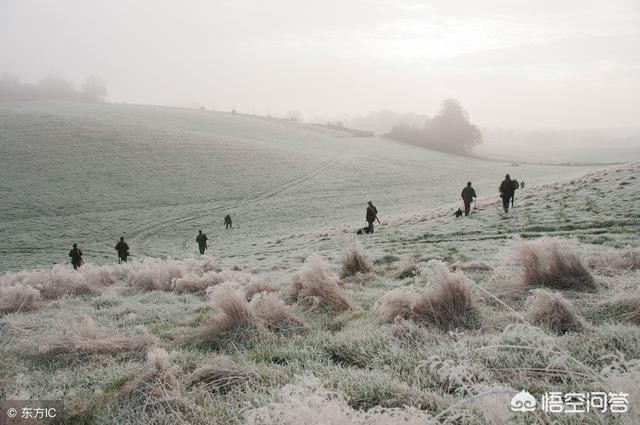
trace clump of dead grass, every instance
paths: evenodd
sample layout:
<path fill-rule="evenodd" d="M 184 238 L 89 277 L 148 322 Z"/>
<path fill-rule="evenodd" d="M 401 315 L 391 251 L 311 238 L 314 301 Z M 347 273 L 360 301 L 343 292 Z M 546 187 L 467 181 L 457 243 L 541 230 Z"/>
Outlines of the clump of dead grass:
<path fill-rule="evenodd" d="M 180 278 L 173 279 L 171 286 L 173 291 L 177 293 L 194 293 L 204 295 L 209 287 L 220 284 L 224 282 L 224 277 L 217 272 L 208 272 L 201 276 L 187 276 Z"/>
<path fill-rule="evenodd" d="M 516 247 L 516 257 L 522 266 L 522 280 L 525 285 L 534 286 L 542 286 L 559 290 L 570 290 L 594 292 L 598 289 L 597 285 L 593 277 L 573 248 L 568 243 L 553 239 L 544 238 L 540 240 L 522 243 Z"/>
<path fill-rule="evenodd" d="M 156 343 L 156 339 L 151 335 L 147 333 L 133 336 L 104 336 L 98 329 L 91 317 L 85 316 L 81 322 L 70 330 L 65 332 L 61 335 L 55 336 L 39 347 L 38 352 L 39 356 L 72 355 L 89 355 L 102 354 L 119 355 L 129 357 L 137 357 L 144 353 L 148 347 Z"/>
<path fill-rule="evenodd" d="M 258 333 L 261 329 L 260 322 L 250 307 L 243 294 L 239 291 L 229 287 L 223 286 L 217 286 L 211 291 L 210 296 L 212 302 L 217 312 L 214 316 L 209 318 L 189 335 L 187 337 L 188 342 L 215 344 L 226 338 L 236 339 L 244 336 Z"/>
<path fill-rule="evenodd" d="M 270 281 L 263 279 L 253 279 L 245 288 L 245 295 L 247 300 L 250 301 L 256 294 L 265 293 L 271 293 L 276 292 L 280 289 L 278 285 Z"/>
<path fill-rule="evenodd" d="M 233 389 L 245 387 L 249 386 L 258 381 L 259 375 L 253 368 L 242 366 L 238 364 L 226 356 L 216 356 L 205 364 L 198 367 L 191 375 L 188 380 L 187 386 L 191 387 L 199 385 L 210 391 L 224 394 Z"/>
<path fill-rule="evenodd" d="M 36 309 L 42 300 L 42 294 L 37 290 L 29 285 L 17 284 L 7 286 L 0 286 L 0 314 L 13 313 L 24 311 L 30 311 Z"/>
<path fill-rule="evenodd" d="M 284 301 L 272 293 L 261 293 L 252 299 L 251 306 L 259 320 L 264 324 L 267 329 L 279 333 L 293 333 L 300 332 L 305 330 L 305 324 L 302 320 L 292 313 L 290 307 L 286 305 Z"/>
<path fill-rule="evenodd" d="M 313 306 L 320 305 L 332 308 L 338 311 L 348 310 L 353 308 L 352 303 L 339 286 L 337 277 L 330 272 L 327 264 L 316 254 L 311 254 L 306 260 L 300 272 L 293 275 L 292 279 L 292 283 L 289 289 L 289 298 L 296 301 L 304 302 Z"/>
<path fill-rule="evenodd" d="M 431 286 L 415 297 L 411 305 L 412 318 L 415 322 L 433 325 L 444 330 L 450 330 L 458 328 L 469 328 L 476 327 L 479 322 L 478 312 L 474 304 L 469 282 L 462 272 L 450 272 L 445 263 L 437 261 L 429 262 L 432 273 L 430 277 Z"/>
<path fill-rule="evenodd" d="M 629 248 L 601 252 L 588 258 L 587 263 L 589 267 L 594 270 L 605 271 L 623 271 L 636 270 L 640 269 L 640 248 Z"/>
<path fill-rule="evenodd" d="M 145 366 L 140 376 L 126 385 L 120 393 L 120 402 L 130 415 L 150 415 L 154 417 L 161 417 L 164 421 L 168 416 L 174 420 L 184 417 L 185 413 L 190 413 L 193 407 L 183 395 L 180 385 L 172 369 L 168 353 L 163 348 L 153 347 L 147 353 L 147 358 Z"/>
<path fill-rule="evenodd" d="M 341 278 L 352 276 L 358 273 L 366 274 L 373 270 L 373 266 L 366 254 L 366 252 L 363 246 L 357 242 L 354 242 L 344 247 L 339 258 L 341 265 Z"/>
<path fill-rule="evenodd" d="M 571 302 L 565 298 L 558 292 L 554 293 L 544 289 L 536 289 L 526 301 L 527 309 L 527 319 L 532 323 L 561 335 L 568 332 L 580 332 L 584 327 L 583 320 Z"/>
<path fill-rule="evenodd" d="M 445 263 L 438 261 L 431 261 L 428 263 L 431 273 L 430 280 L 431 286 L 418 293 L 403 289 L 395 290 L 387 293 L 376 303 L 376 310 L 380 317 L 381 322 L 389 324 L 401 320 L 411 320 L 416 323 L 431 325 L 444 330 L 450 330 L 458 328 L 469 328 L 476 327 L 480 321 L 477 309 L 474 304 L 469 282 L 461 272 L 450 272 Z"/>

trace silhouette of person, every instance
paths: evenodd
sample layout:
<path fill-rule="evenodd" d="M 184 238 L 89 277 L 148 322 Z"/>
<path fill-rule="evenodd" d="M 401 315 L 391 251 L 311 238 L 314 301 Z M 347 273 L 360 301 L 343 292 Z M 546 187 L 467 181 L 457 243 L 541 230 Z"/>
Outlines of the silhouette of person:
<path fill-rule="evenodd" d="M 230 215 L 228 214 L 227 214 L 224 219 L 225 228 L 228 229 L 232 228 L 232 220 Z"/>
<path fill-rule="evenodd" d="M 72 248 L 69 253 L 69 257 L 71 258 L 71 263 L 73 266 L 74 270 L 77 270 L 83 264 L 83 260 L 82 258 L 83 254 L 76 243 L 74 243 Z"/>
<path fill-rule="evenodd" d="M 367 231 L 367 233 L 372 233 L 374 232 L 374 228 L 373 224 L 376 219 L 377 221 L 377 208 L 373 205 L 371 201 L 369 201 L 368 204 L 366 212 L 366 220 L 368 224 Z"/>
<path fill-rule="evenodd" d="M 499 187 L 500 195 L 502 199 L 504 213 L 508 213 L 509 207 L 509 203 L 514 194 L 515 189 L 513 182 L 508 174 L 506 174 L 505 179 L 501 183 Z"/>
<path fill-rule="evenodd" d="M 467 182 L 467 186 L 462 189 L 461 196 L 463 200 L 465 209 L 463 215 L 468 216 L 470 212 L 470 207 L 474 197 L 475 199 L 477 196 L 471 182 Z"/>
<path fill-rule="evenodd" d="M 207 238 L 206 234 L 203 233 L 200 229 L 199 232 L 196 238 L 196 242 L 198 243 L 200 254 L 204 254 L 206 249 L 208 248 L 207 242 Z"/>
<path fill-rule="evenodd" d="M 128 244 L 124 241 L 124 237 L 120 237 L 120 238 L 119 242 L 115 245 L 115 249 L 118 253 L 119 265 L 123 262 L 127 262 L 127 258 L 129 255 L 129 248 Z"/>

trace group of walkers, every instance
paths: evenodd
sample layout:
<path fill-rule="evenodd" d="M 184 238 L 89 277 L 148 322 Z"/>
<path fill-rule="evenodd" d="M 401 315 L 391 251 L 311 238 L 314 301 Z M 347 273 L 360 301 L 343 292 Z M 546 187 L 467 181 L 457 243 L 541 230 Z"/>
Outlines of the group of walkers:
<path fill-rule="evenodd" d="M 130 256 L 129 249 L 129 245 L 125 242 L 124 237 L 120 237 L 120 239 L 115 246 L 118 256 L 118 264 L 126 263 L 129 256 Z M 71 259 L 71 263 L 75 271 L 76 270 L 81 267 L 84 262 L 82 252 L 76 243 L 74 243 L 68 255 Z M 196 240 L 199 248 L 200 254 L 204 254 L 208 247 L 206 234 L 201 230 L 199 230 Z M 228 213 L 224 219 L 225 229 L 232 229 L 232 221 L 231 217 Z"/>
<path fill-rule="evenodd" d="M 524 182 L 519 183 L 507 174 L 499 187 L 499 191 L 502 202 L 504 214 L 507 214 L 509 210 L 509 204 L 513 207 L 515 191 L 519 188 L 524 188 Z M 460 207 L 455 213 L 455 217 L 469 216 L 471 209 L 471 205 L 477 196 L 476 192 L 471 182 L 467 182 L 461 193 L 461 197 L 464 205 L 464 213 Z M 378 211 L 370 200 L 367 204 L 365 217 L 367 226 L 358 230 L 357 234 L 369 234 L 374 233 L 374 222 L 381 223 L 377 216 Z M 126 262 L 129 256 L 129 247 L 122 236 L 114 247 L 118 254 L 118 263 Z M 75 242 L 69 253 L 72 266 L 77 270 L 83 263 L 83 254 Z M 200 229 L 195 239 L 198 246 L 200 254 L 204 254 L 208 247 L 206 234 Z M 228 213 L 224 219 L 225 229 L 232 229 L 232 221 L 231 217 Z"/>
<path fill-rule="evenodd" d="M 526 187 L 524 181 L 520 182 L 511 178 L 509 174 L 506 174 L 505 178 L 501 183 L 498 189 L 502 202 L 503 210 L 506 215 L 509 211 L 509 205 L 514 206 L 515 192 L 517 189 Z M 467 182 L 466 188 L 465 186 L 460 194 L 463 201 L 464 207 L 464 216 L 468 216 L 470 213 L 472 203 L 477 196 L 471 182 Z M 455 214 L 456 217 L 461 217 L 463 213 L 459 207 Z"/>

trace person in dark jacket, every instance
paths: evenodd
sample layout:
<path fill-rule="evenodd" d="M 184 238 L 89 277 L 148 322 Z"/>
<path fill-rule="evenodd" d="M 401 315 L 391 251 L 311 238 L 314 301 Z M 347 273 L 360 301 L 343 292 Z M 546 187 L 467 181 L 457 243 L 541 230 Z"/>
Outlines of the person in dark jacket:
<path fill-rule="evenodd" d="M 232 220 L 230 215 L 228 214 L 227 214 L 224 219 L 225 228 L 228 229 L 232 228 Z"/>
<path fill-rule="evenodd" d="M 206 249 L 208 248 L 207 242 L 207 238 L 206 234 L 203 233 L 200 229 L 199 232 L 196 238 L 196 242 L 198 243 L 200 254 L 204 254 Z"/>
<path fill-rule="evenodd" d="M 120 264 L 123 262 L 127 262 L 127 259 L 129 255 L 129 248 L 128 244 L 124 241 L 124 237 L 121 237 L 119 242 L 115 245 L 115 249 L 118 253 L 119 263 Z"/>
<path fill-rule="evenodd" d="M 69 257 L 71 258 L 71 263 L 73 266 L 74 270 L 77 270 L 83 264 L 83 260 L 82 258 L 83 254 L 76 243 L 74 243 L 72 248 L 69 253 Z"/>
<path fill-rule="evenodd" d="M 514 184 L 508 173 L 504 179 L 501 183 L 499 187 L 500 195 L 502 199 L 503 205 L 503 209 L 505 213 L 508 213 L 509 207 L 509 203 L 514 194 L 515 189 Z"/>
<path fill-rule="evenodd" d="M 372 233 L 374 232 L 374 228 L 373 224 L 376 219 L 377 221 L 377 208 L 373 205 L 371 201 L 369 201 L 368 204 L 366 212 L 366 220 L 368 224 L 367 230 L 368 229 L 367 233 Z"/>
<path fill-rule="evenodd" d="M 474 189 L 471 182 L 467 182 L 467 186 L 462 189 L 461 196 L 465 207 L 464 214 L 465 216 L 469 216 L 471 204 L 473 202 L 473 198 L 477 197 L 476 193 Z"/>

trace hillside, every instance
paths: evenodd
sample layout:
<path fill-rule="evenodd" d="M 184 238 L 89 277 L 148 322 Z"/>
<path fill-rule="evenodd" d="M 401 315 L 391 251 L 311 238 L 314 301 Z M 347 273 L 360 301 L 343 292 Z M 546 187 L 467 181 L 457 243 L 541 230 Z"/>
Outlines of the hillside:
<path fill-rule="evenodd" d="M 453 218 L 454 204 L 441 204 L 385 215 L 375 234 L 356 238 L 350 225 L 325 224 L 277 238 L 268 238 L 254 250 L 264 249 L 262 260 L 238 256 L 244 263 L 234 270 L 227 261 L 207 256 L 199 259 L 169 260 L 147 259 L 120 266 L 85 265 L 75 274 L 67 265 L 0 276 L 1 342 L 0 393 L 4 398 L 63 399 L 69 420 L 90 423 L 225 423 L 273 424 L 308 423 L 409 424 L 440 423 L 481 424 L 533 423 L 634 424 L 639 422 L 637 383 L 640 376 L 637 360 L 640 356 L 640 237 L 638 175 L 640 164 L 634 163 L 540 185 L 529 184 L 516 195 L 516 208 L 506 220 L 497 212 L 498 197 L 481 195 L 474 213 L 467 219 Z M 542 393 L 601 391 L 628 394 L 628 413 L 515 413 L 508 411 L 511 398 L 523 388 L 540 400 Z"/>
<path fill-rule="evenodd" d="M 506 171 L 534 186 L 578 175 L 594 168 L 582 167 L 507 166 L 503 163 L 454 156 L 376 138 L 346 137 L 342 131 L 298 124 L 294 122 L 236 114 L 134 105 L 82 104 L 58 102 L 6 102 L 0 104 L 0 272 L 68 262 L 67 254 L 73 241 L 79 243 L 89 262 L 109 265 L 115 261 L 114 245 L 120 235 L 128 239 L 133 257 L 185 258 L 196 254 L 195 235 L 200 227 L 209 235 L 212 247 L 210 254 L 220 258 L 225 266 L 255 264 L 265 255 L 274 252 L 272 242 L 324 226 L 346 226 L 353 231 L 362 225 L 366 202 L 373 199 L 383 219 L 459 200 L 460 189 L 471 179 L 481 195 L 493 194 Z M 227 212 L 234 218 L 235 231 L 225 232 L 222 223 Z"/>

